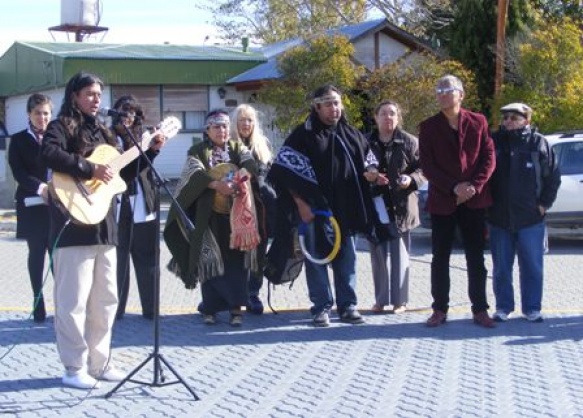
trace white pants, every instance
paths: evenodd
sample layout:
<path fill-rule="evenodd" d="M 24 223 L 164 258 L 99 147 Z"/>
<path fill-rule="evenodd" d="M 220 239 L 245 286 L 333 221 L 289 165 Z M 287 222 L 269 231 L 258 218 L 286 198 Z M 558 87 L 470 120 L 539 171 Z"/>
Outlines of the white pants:
<path fill-rule="evenodd" d="M 55 312 L 55 326 L 57 346 L 61 361 L 67 370 L 87 369 L 91 374 L 99 374 L 107 366 L 110 353 L 111 333 L 117 308 L 116 247 L 111 245 L 94 245 L 57 248 L 53 255 L 55 285 L 54 290 Z"/>

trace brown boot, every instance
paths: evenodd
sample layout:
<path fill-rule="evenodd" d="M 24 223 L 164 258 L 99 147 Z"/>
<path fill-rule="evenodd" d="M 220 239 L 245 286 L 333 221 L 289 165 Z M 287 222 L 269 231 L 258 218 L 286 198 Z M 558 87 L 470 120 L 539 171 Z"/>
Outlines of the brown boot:
<path fill-rule="evenodd" d="M 437 327 L 445 323 L 447 318 L 447 314 L 439 310 L 434 310 L 432 314 L 428 319 L 426 322 L 426 326 L 431 327 Z"/>
<path fill-rule="evenodd" d="M 474 324 L 475 323 L 486 328 L 492 328 L 496 327 L 496 324 L 493 319 L 490 318 L 487 312 L 488 311 L 482 311 L 473 315 Z"/>

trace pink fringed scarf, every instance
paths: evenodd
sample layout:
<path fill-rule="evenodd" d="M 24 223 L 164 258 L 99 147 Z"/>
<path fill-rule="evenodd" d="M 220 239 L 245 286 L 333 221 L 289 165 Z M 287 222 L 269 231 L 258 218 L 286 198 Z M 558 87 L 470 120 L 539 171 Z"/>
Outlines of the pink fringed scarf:
<path fill-rule="evenodd" d="M 235 175 L 233 181 L 238 187 L 238 191 L 233 200 L 230 217 L 231 230 L 230 243 L 230 248 L 242 251 L 249 251 L 254 249 L 259 243 L 261 238 L 258 232 L 258 226 L 255 205 L 249 179 L 249 174 L 246 169 L 242 168 Z"/>

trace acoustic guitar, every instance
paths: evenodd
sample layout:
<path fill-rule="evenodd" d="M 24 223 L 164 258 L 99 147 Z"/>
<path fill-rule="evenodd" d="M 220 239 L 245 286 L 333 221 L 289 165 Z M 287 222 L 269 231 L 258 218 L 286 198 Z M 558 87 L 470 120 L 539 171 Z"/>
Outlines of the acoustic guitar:
<path fill-rule="evenodd" d="M 140 155 L 139 149 L 135 145 L 122 154 L 112 145 L 100 144 L 86 160 L 96 164 L 108 165 L 114 172 L 114 178 L 107 183 L 94 179 L 79 179 L 64 173 L 53 172 L 51 181 L 49 183 L 49 189 L 53 197 L 57 199 L 58 205 L 72 217 L 74 221 L 82 224 L 93 225 L 102 221 L 108 213 L 113 196 L 125 191 L 127 187 L 126 182 L 119 176 L 119 171 L 130 163 Z M 181 122 L 175 117 L 167 117 L 159 124 L 154 132 L 145 132 L 142 136 L 139 143 L 142 150 L 146 150 L 151 146 L 153 137 L 161 134 L 167 139 L 174 137 L 181 128 Z"/>

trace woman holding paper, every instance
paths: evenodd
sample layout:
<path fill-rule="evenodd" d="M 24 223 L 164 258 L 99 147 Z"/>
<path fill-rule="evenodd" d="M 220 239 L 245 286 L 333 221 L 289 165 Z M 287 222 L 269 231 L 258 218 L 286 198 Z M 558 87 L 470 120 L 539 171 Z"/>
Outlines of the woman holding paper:
<path fill-rule="evenodd" d="M 372 308 L 373 313 L 381 313 L 387 305 L 393 305 L 392 314 L 405 312 L 408 301 L 409 271 L 410 231 L 419 225 L 419 217 L 417 191 L 426 181 L 420 169 L 418 139 L 402 129 L 402 113 L 399 105 L 391 101 L 384 101 L 375 107 L 374 116 L 377 128 L 368 138 L 371 148 L 379 162 L 380 175 L 373 189 L 373 196 L 381 224 L 376 228 L 377 234 L 369 239 L 369 243 L 375 291 L 375 303 Z M 391 229 L 387 225 L 392 222 L 396 224 L 397 238 L 390 233 Z"/>
<path fill-rule="evenodd" d="M 33 292 L 33 318 L 35 322 L 40 323 L 46 321 L 46 312 L 42 290 L 45 255 L 48 249 L 49 219 L 48 209 L 45 203 L 48 198 L 48 190 L 47 186 L 48 170 L 46 166 L 39 158 L 42 140 L 52 115 L 52 102 L 48 96 L 41 94 L 33 94 L 27 100 L 28 127 L 12 136 L 8 152 L 8 161 L 15 179 L 18 184 L 15 195 L 17 219 L 17 226 L 16 237 L 26 240 L 28 248 L 28 269 Z"/>

